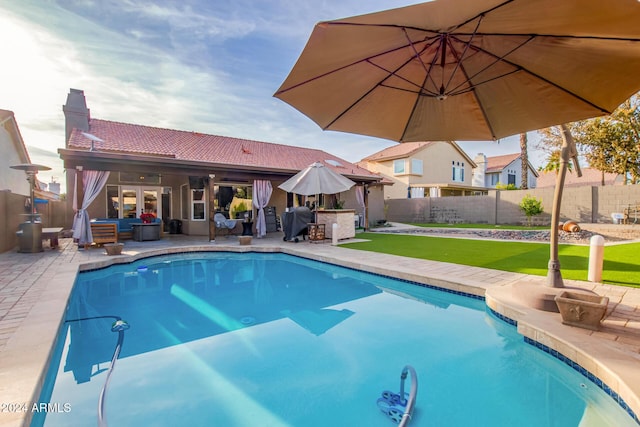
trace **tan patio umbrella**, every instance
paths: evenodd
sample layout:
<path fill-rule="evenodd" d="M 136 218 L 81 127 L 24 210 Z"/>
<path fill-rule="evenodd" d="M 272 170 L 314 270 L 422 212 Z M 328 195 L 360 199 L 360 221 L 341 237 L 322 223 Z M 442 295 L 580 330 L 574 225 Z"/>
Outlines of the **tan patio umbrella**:
<path fill-rule="evenodd" d="M 609 113 L 640 89 L 640 2 L 633 0 L 438 0 L 411 6 L 317 24 L 295 66 L 275 95 L 302 112 L 324 129 L 368 135 L 402 142 L 437 140 L 489 140 Z M 566 164 L 577 153 L 569 133 L 563 148 L 563 167 L 558 179 L 551 225 L 557 224 Z M 553 225 L 548 285 L 563 287 L 557 256 L 557 231 Z"/>
<path fill-rule="evenodd" d="M 316 195 L 316 203 L 318 203 L 318 194 L 336 194 L 348 190 L 355 185 L 355 182 L 334 171 L 320 162 L 315 162 L 304 169 L 278 186 L 278 188 L 288 192 L 308 196 Z M 317 221 L 317 211 L 316 213 L 316 223 Z"/>

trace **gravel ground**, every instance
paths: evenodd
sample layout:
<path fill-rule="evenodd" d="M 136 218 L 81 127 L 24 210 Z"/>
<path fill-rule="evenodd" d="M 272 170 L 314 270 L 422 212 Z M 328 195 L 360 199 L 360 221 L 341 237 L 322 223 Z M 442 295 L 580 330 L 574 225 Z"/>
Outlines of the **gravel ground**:
<path fill-rule="evenodd" d="M 550 242 L 550 231 L 546 230 L 507 230 L 485 229 L 429 228 L 423 228 L 419 227 L 411 228 L 390 227 L 388 228 L 378 228 L 370 230 L 376 232 L 429 235 L 436 236 L 443 235 L 449 237 L 473 238 L 496 239 L 504 240 L 527 241 Z M 587 230 L 582 230 L 579 232 L 572 233 L 560 231 L 559 236 L 559 243 L 589 244 L 592 236 L 597 234 L 602 235 L 607 243 L 626 241 L 629 239 L 624 236 L 617 236 L 612 233 L 608 234 L 592 232 Z"/>

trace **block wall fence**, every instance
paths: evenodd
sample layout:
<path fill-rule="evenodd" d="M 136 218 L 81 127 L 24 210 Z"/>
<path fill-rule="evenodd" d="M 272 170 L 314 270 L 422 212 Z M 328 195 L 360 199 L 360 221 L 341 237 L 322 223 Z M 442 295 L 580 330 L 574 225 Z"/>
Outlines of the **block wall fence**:
<path fill-rule="evenodd" d="M 440 223 L 483 223 L 496 225 L 505 224 L 526 224 L 526 217 L 518 205 L 525 196 L 529 195 L 542 201 L 544 212 L 533 219 L 535 225 L 550 225 L 554 188 L 543 188 L 541 189 L 515 190 L 494 190 L 483 196 L 473 196 L 402 199 L 385 199 L 386 220 L 391 222 Z M 624 208 L 630 205 L 640 205 L 640 185 L 621 185 L 617 186 L 591 186 L 569 187 L 564 189 L 561 205 L 560 221 L 572 220 L 582 223 L 613 223 L 611 213 L 622 212 Z"/>

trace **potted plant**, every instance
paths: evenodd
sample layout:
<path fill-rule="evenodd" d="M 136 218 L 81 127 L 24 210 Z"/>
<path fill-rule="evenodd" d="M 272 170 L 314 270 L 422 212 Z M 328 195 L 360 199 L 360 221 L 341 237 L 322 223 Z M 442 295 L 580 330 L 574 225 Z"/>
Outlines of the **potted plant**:
<path fill-rule="evenodd" d="M 140 215 L 140 219 L 141 219 L 143 223 L 147 224 L 151 223 L 155 220 L 156 216 L 150 213 L 144 213 Z"/>

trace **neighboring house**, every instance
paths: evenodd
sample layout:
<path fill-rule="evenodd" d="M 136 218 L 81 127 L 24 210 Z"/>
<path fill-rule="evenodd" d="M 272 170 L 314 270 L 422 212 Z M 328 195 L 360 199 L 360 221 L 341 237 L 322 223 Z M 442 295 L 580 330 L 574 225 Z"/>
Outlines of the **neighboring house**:
<path fill-rule="evenodd" d="M 380 174 L 394 184 L 385 186 L 384 193 L 385 198 L 432 197 L 469 195 L 482 193 L 482 189 L 471 187 L 471 172 L 476 165 L 456 143 L 451 141 L 435 141 L 433 142 L 408 142 L 395 145 L 375 153 L 361 160 L 358 164 L 372 172 Z"/>
<path fill-rule="evenodd" d="M 522 188 L 522 165 L 520 153 L 511 154 L 491 157 L 487 157 L 482 153 L 480 153 L 473 159 L 477 166 L 473 171 L 473 185 L 478 187 L 495 188 L 498 184 L 505 185 L 513 184 L 517 188 Z M 537 183 L 538 173 L 529 161 L 528 164 L 528 188 L 537 188 Z"/>
<path fill-rule="evenodd" d="M 25 172 L 21 170 L 11 169 L 10 166 L 21 164 L 31 163 L 30 159 L 13 112 L 0 109 L 0 146 L 2 154 L 0 157 L 0 190 L 7 190 L 20 195 L 30 196 L 30 185 L 26 178 Z"/>
<path fill-rule="evenodd" d="M 564 184 L 565 187 L 585 186 L 602 186 L 604 181 L 604 185 L 624 185 L 623 176 L 615 173 L 604 173 L 596 169 L 590 168 L 581 168 L 582 177 L 578 177 L 574 171 L 567 171 Z M 553 170 L 548 172 L 541 172 L 538 182 L 537 188 L 554 187 L 556 184 L 557 173 Z"/>
<path fill-rule="evenodd" d="M 269 181 L 274 191 L 266 205 L 274 208 L 278 217 L 288 207 L 305 202 L 276 187 L 317 160 L 365 188 L 364 198 L 367 203 L 370 222 L 383 218 L 383 206 L 381 177 L 342 159 L 320 150 L 184 131 L 160 128 L 96 119 L 90 116 L 83 91 L 71 89 L 63 109 L 65 117 L 66 146 L 58 151 L 66 169 L 68 202 L 72 204 L 76 193 L 84 195 L 85 187 L 75 188 L 76 176 L 86 175 L 86 171 L 110 171 L 107 182 L 87 210 L 91 218 L 121 218 L 138 217 L 143 213 L 150 213 L 162 219 L 166 230 L 171 219 L 180 220 L 183 234 L 215 236 L 214 215 L 218 212 L 235 219 L 247 209 L 254 218 L 256 211 L 251 202 L 255 181 Z M 360 210 L 355 188 L 337 196 L 345 202 L 345 208 Z"/>

